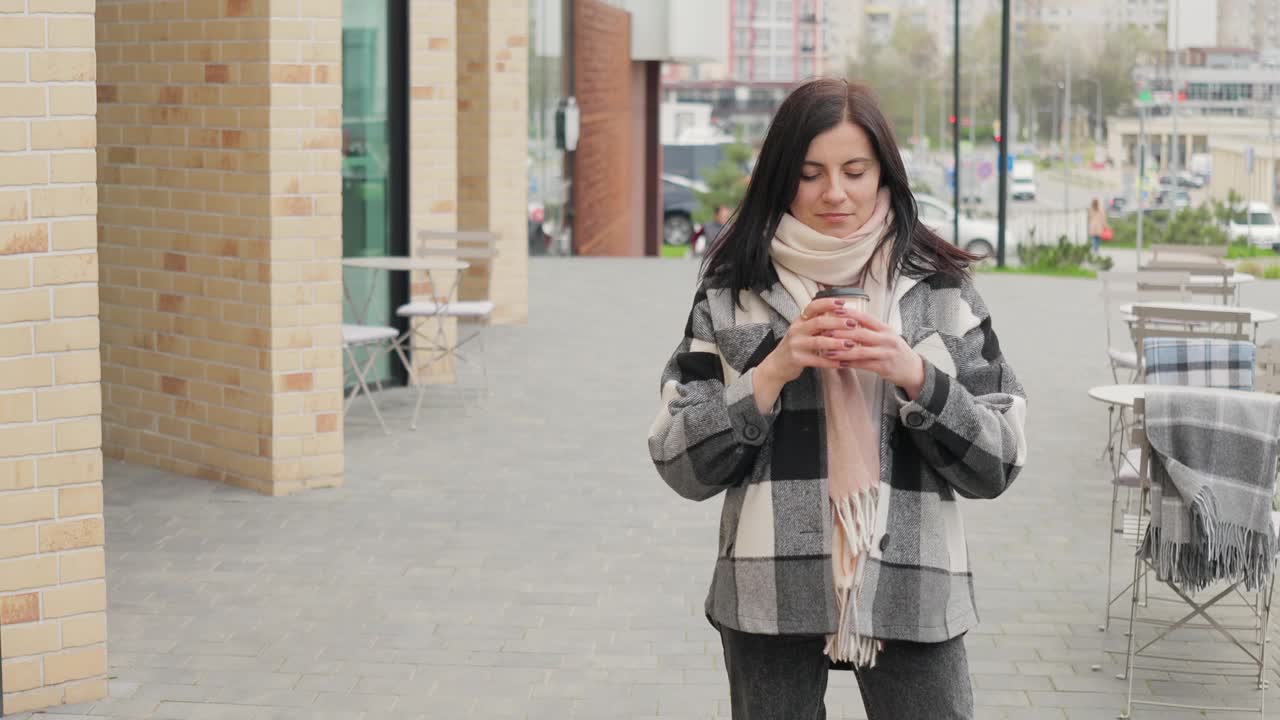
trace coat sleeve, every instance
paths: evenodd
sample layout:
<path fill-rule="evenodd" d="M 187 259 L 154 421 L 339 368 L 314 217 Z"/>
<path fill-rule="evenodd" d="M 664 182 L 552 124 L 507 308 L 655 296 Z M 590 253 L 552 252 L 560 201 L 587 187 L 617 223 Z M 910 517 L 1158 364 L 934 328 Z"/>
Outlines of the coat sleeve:
<path fill-rule="evenodd" d="M 1028 453 L 1025 430 L 1026 394 L 1002 352 L 988 311 L 967 279 L 959 293 L 960 309 L 945 314 L 968 319 L 958 324 L 956 335 L 939 333 L 954 366 L 954 377 L 943 371 L 925 354 L 925 383 L 916 401 L 909 401 L 899 389 L 899 416 L 907 434 L 926 462 L 936 469 L 963 497 L 995 498 L 1005 491 L 1023 468 Z"/>
<path fill-rule="evenodd" d="M 698 292 L 688 319 L 684 337 L 663 370 L 661 381 L 661 407 L 649 433 L 648 444 L 652 460 L 664 481 L 681 496 L 695 500 L 709 499 L 730 486 L 744 482 L 749 475 L 761 448 L 768 436 L 781 404 L 780 398 L 768 414 L 763 414 L 758 410 L 753 391 L 753 368 L 726 383 L 722 360 L 715 346 L 708 300 L 705 291 Z"/>

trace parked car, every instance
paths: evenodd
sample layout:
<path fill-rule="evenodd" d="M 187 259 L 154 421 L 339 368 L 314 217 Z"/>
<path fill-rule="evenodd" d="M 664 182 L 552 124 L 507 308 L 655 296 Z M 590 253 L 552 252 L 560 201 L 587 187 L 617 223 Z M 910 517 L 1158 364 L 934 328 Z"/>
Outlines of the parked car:
<path fill-rule="evenodd" d="M 1109 217 L 1116 218 L 1124 217 L 1132 212 L 1129 206 L 1129 199 L 1123 196 L 1114 196 L 1108 202 L 1106 212 Z"/>
<path fill-rule="evenodd" d="M 1190 207 L 1192 203 L 1189 193 L 1185 190 L 1174 187 L 1165 186 L 1161 187 L 1155 198 L 1155 206 L 1161 209 L 1178 211 Z"/>
<path fill-rule="evenodd" d="M 994 262 L 998 235 L 998 225 L 994 222 L 960 216 L 959 227 L 960 243 L 953 238 L 955 212 L 951 205 L 933 196 L 922 194 L 916 194 L 916 198 L 920 221 L 936 232 L 944 239 L 971 253 L 988 257 L 990 262 Z M 1016 247 L 1008 241 L 1010 236 L 1006 235 L 1006 260 L 1016 259 Z"/>
<path fill-rule="evenodd" d="M 688 245 L 694 237 L 696 229 L 692 217 L 699 204 L 696 192 L 708 192 L 705 183 L 676 175 L 664 174 L 661 176 L 663 203 L 663 242 L 667 245 L 681 247 Z"/>
<path fill-rule="evenodd" d="M 1233 239 L 1247 239 L 1255 246 L 1269 248 L 1280 243 L 1280 225 L 1277 221 L 1276 214 L 1265 203 L 1257 202 L 1248 203 L 1247 214 L 1238 221 L 1232 220 L 1228 226 L 1229 236 Z"/>

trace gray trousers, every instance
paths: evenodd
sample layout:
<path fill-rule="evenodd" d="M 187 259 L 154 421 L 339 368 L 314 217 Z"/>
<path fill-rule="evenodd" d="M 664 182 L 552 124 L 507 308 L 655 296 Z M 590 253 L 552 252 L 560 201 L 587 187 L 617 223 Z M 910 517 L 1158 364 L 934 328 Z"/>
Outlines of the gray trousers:
<path fill-rule="evenodd" d="M 779 636 L 752 634 L 719 627 L 730 685 L 733 720 L 824 720 L 829 658 L 824 654 L 825 636 Z M 901 641 L 886 642 L 874 668 L 855 670 L 868 720 L 974 720 L 974 702 L 963 636 L 942 643 L 926 644 Z"/>

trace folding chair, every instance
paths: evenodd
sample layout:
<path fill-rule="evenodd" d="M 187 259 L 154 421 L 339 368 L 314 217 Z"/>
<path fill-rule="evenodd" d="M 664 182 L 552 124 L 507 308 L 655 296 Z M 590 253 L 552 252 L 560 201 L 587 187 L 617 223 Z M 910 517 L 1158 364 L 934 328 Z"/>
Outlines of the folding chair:
<path fill-rule="evenodd" d="M 1119 370 L 1130 370 L 1135 377 L 1138 369 L 1138 356 L 1134 350 L 1125 346 L 1128 342 L 1118 347 L 1113 335 L 1113 327 L 1120 318 L 1118 308 L 1125 303 L 1136 302 L 1189 302 L 1190 272 L 1120 272 L 1110 271 L 1097 273 L 1101 283 L 1104 308 L 1106 350 L 1114 381 L 1120 383 Z M 1128 332 L 1126 328 L 1120 336 L 1128 339 Z"/>
<path fill-rule="evenodd" d="M 1151 393 L 1136 402 L 1133 441 L 1141 452 L 1138 470 L 1140 519 L 1146 527 L 1142 548 L 1134 555 L 1124 673 L 1118 677 L 1128 682 L 1125 708 L 1119 717 L 1130 718 L 1135 705 L 1210 711 L 1247 711 L 1265 717 L 1267 642 L 1277 545 L 1277 517 L 1266 500 L 1274 493 L 1276 461 L 1275 431 L 1280 417 L 1280 397 L 1260 401 L 1257 393 L 1224 390 L 1187 389 L 1164 392 L 1189 394 L 1201 407 L 1208 406 L 1217 422 L 1178 422 L 1167 409 L 1162 417 L 1150 416 L 1148 409 L 1170 399 Z M 1134 699 L 1135 670 L 1255 678 L 1259 694 L 1258 707 L 1230 707 Z M 1156 453 L 1158 436 L 1161 454 L 1175 447 L 1205 447 L 1211 457 L 1180 455 L 1177 459 L 1193 470 L 1209 470 L 1223 478 L 1206 507 L 1213 506 L 1217 516 L 1198 509 L 1198 516 L 1182 510 L 1198 506 L 1200 501 L 1186 502 L 1168 479 L 1168 461 Z M 1181 630 L 1205 631 L 1240 651 L 1244 659 L 1232 661 L 1205 657 L 1205 649 L 1193 655 L 1167 654 L 1155 646 Z M 1139 582 L 1150 575 L 1174 594 L 1169 603 L 1186 603 L 1185 612 L 1176 618 L 1139 617 Z M 1255 565 L 1230 566 L 1236 556 L 1221 554 L 1214 545 L 1225 544 L 1218 518 L 1245 529 L 1245 544 L 1262 555 Z M 1249 461 L 1232 466 L 1219 462 L 1212 447 L 1229 448 L 1239 437 L 1255 435 L 1263 429 L 1270 438 L 1257 446 Z M 1230 625 L 1224 614 L 1226 598 L 1240 595 L 1251 617 L 1251 625 Z M 1137 625 L 1155 627 L 1154 637 L 1138 640 Z M 1212 588 L 1213 596 L 1203 603 L 1192 596 Z M 1240 664 L 1253 669 L 1234 674 L 1224 668 Z M 1217 665 L 1216 672 L 1191 670 L 1204 664 Z M 1161 661 L 1163 666 L 1137 665 L 1139 659 Z M 1266 424 L 1251 421 L 1265 415 Z"/>
<path fill-rule="evenodd" d="M 384 352 L 395 352 L 412 377 L 413 369 L 406 357 L 398 340 L 400 333 L 395 327 L 342 324 L 342 334 L 344 355 L 356 383 L 344 401 L 344 415 L 349 411 L 355 400 L 361 395 L 366 396 L 385 434 L 390 433 L 369 387 L 367 378 L 374 365 Z M 363 349 L 365 356 L 363 362 L 358 356 L 357 349 Z"/>
<path fill-rule="evenodd" d="M 1149 385 L 1244 390 L 1253 390 L 1255 346 L 1247 340 L 1191 337 L 1144 337 L 1142 341 L 1144 381 Z M 1113 467 L 1113 488 L 1109 516 L 1109 529 L 1104 617 L 1099 629 L 1107 631 L 1111 618 L 1111 608 L 1130 588 L 1125 588 L 1113 594 L 1113 572 L 1114 548 L 1117 535 L 1135 546 L 1145 530 L 1137 517 L 1126 512 L 1120 514 L 1120 522 L 1117 526 L 1117 513 L 1121 488 L 1129 492 L 1139 487 L 1140 449 L 1135 446 L 1121 452 L 1118 463 Z M 1126 506 L 1131 505 L 1131 497 L 1126 500 Z"/>
<path fill-rule="evenodd" d="M 1273 340 L 1258 346 L 1256 356 L 1256 367 L 1254 379 L 1254 390 L 1271 393 L 1280 393 L 1280 343 Z"/>
<path fill-rule="evenodd" d="M 1222 265 L 1227 257 L 1228 249 L 1225 245 L 1208 245 L 1166 244 L 1156 243 L 1151 246 L 1152 257 L 1150 261 L 1154 264 L 1161 264 L 1161 255 L 1165 255 L 1165 262 L 1180 263 L 1203 263 L 1213 265 Z"/>
<path fill-rule="evenodd" d="M 1235 273 L 1235 269 L 1223 263 L 1206 259 L 1204 262 L 1192 261 L 1166 262 L 1150 263 L 1140 268 L 1140 272 L 1187 272 L 1193 277 L 1188 287 L 1189 292 L 1198 299 L 1203 296 L 1213 300 L 1221 299 L 1224 305 L 1236 305 L 1237 295 L 1237 287 L 1230 282 Z"/>
<path fill-rule="evenodd" d="M 424 257 L 433 255 L 473 261 L 470 269 L 486 290 L 483 297 L 466 299 L 455 298 L 453 290 L 443 296 L 434 294 L 430 299 L 413 301 L 400 306 L 395 313 L 409 320 L 411 325 L 397 343 L 409 345 L 416 361 L 419 348 L 425 349 L 429 355 L 423 366 L 449 359 L 470 360 L 460 349 L 472 341 L 479 341 L 480 353 L 484 352 L 483 329 L 490 323 L 496 304 L 486 297 L 492 281 L 493 266 L 498 255 L 497 244 L 499 237 L 496 233 L 477 231 L 423 231 L 418 234 L 419 244 L 414 251 L 415 256 Z M 443 321 L 449 319 L 476 325 L 470 334 L 451 340 Z M 415 429 L 426 388 L 425 384 L 417 383 L 418 395 L 411 424 Z M 482 357 L 477 361 L 482 371 L 484 387 L 488 389 L 487 369 Z M 465 282 L 454 288 L 459 295 L 473 295 Z M 426 326 L 432 326 L 434 331 L 422 331 Z"/>

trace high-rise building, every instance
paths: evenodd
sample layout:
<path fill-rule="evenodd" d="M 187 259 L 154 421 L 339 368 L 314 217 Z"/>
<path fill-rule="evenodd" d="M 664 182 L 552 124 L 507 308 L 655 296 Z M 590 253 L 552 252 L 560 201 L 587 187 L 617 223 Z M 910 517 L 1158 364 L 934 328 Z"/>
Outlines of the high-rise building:
<path fill-rule="evenodd" d="M 1273 51 L 1280 50 L 1280 0 L 1218 0 L 1219 45 L 1226 47 L 1250 48 L 1259 51 Z"/>
<path fill-rule="evenodd" d="M 793 83 L 805 78 L 823 74 L 840 65 L 829 51 L 830 36 L 826 31 L 832 0 L 730 0 L 730 26 L 728 79 L 743 83 L 763 82 L 776 83 Z"/>

